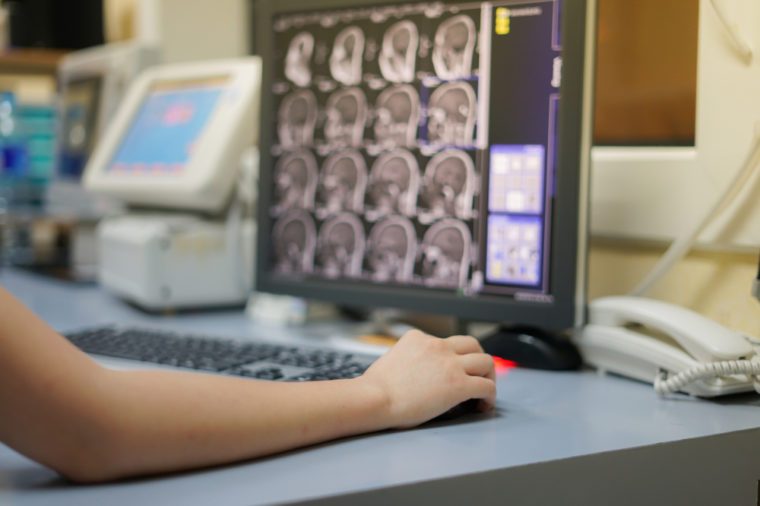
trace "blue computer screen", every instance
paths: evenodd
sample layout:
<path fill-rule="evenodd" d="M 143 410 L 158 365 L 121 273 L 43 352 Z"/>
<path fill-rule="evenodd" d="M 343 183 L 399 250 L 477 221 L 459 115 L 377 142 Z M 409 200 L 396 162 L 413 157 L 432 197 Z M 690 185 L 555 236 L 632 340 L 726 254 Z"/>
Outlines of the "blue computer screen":
<path fill-rule="evenodd" d="M 176 81 L 158 84 L 152 88 L 135 116 L 109 166 L 109 170 L 122 173 L 178 173 L 183 171 L 193 153 L 196 144 L 211 118 L 224 88 L 224 84 L 220 79 L 188 82 Z"/>

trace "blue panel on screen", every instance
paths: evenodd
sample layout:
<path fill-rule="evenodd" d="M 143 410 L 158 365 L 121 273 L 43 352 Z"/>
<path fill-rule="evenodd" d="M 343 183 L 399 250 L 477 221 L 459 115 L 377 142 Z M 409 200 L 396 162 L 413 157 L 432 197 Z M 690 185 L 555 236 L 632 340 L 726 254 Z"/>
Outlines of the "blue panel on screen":
<path fill-rule="evenodd" d="M 217 86 L 203 86 L 201 87 L 183 87 L 175 90 L 163 88 L 152 92 L 147 98 L 136 115 L 128 132 L 109 166 L 111 171 L 130 172 L 175 173 L 182 171 L 192 155 L 193 149 L 210 119 L 224 88 Z"/>

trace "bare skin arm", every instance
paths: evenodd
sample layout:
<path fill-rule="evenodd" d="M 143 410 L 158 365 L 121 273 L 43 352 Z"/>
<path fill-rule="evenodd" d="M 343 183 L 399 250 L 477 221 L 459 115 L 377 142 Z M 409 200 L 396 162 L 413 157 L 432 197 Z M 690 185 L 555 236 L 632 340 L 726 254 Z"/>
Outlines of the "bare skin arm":
<path fill-rule="evenodd" d="M 262 382 L 219 376 L 173 372 L 117 372 L 105 369 L 80 352 L 5 291 L 0 288 L 0 441 L 77 482 L 98 482 L 134 476 L 191 469 L 246 460 L 338 438 L 387 429 L 413 427 L 433 418 L 467 399 L 482 399 L 481 409 L 492 409 L 495 397 L 493 363 L 473 338 L 458 336 L 443 341 L 415 331 L 408 334 L 361 377 L 351 380 L 292 384 Z"/>

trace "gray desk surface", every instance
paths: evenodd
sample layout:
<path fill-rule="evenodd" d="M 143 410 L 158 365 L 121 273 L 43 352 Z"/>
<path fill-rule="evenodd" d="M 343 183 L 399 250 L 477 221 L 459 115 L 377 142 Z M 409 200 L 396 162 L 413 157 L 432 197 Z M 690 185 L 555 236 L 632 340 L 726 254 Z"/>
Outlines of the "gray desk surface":
<path fill-rule="evenodd" d="M 753 456 L 760 445 L 760 402 L 754 395 L 719 404 L 684 397 L 662 400 L 648 386 L 618 378 L 600 377 L 591 372 L 559 374 L 514 370 L 498 378 L 498 410 L 495 414 L 430 425 L 411 431 L 382 433 L 340 441 L 240 465 L 160 478 L 93 487 L 77 487 L 63 482 L 56 475 L 0 445 L 0 504 L 124 504 L 157 503 L 194 505 L 213 504 L 245 505 L 326 500 L 339 503 L 342 498 L 361 498 L 364 503 L 411 500 L 414 495 L 393 495 L 393 491 L 414 490 L 427 496 L 437 490 L 450 495 L 439 497 L 439 503 L 462 501 L 445 484 L 478 485 L 483 500 L 499 497 L 498 483 L 512 483 L 513 491 L 522 490 L 524 500 L 518 504 L 542 504 L 552 487 L 527 486 L 525 480 L 509 481 L 510 476 L 519 478 L 525 470 L 539 469 L 530 481 L 551 475 L 553 463 L 578 462 L 569 467 L 555 469 L 559 480 L 571 469 L 584 469 L 582 459 L 618 454 L 631 456 L 627 462 L 636 462 L 636 450 L 655 450 L 673 445 L 670 453 L 647 457 L 632 470 L 658 469 L 658 463 L 679 452 L 679 444 L 690 443 L 685 454 L 697 457 L 701 452 L 746 466 L 753 466 L 760 481 L 758 462 L 738 451 L 754 440 Z M 222 312 L 159 318 L 145 315 L 93 287 L 71 285 L 12 271 L 0 272 L 0 283 L 61 331 L 100 323 L 135 322 L 249 338 L 275 336 L 278 331 L 256 327 L 239 312 Z M 605 460 L 599 460 L 593 469 L 597 480 L 614 481 L 614 473 L 604 477 Z M 580 500 L 590 497 L 587 484 L 563 496 Z M 711 447 L 706 443 L 721 435 L 727 438 L 719 446 Z M 729 435 L 751 435 L 732 445 Z M 719 456 L 719 447 L 731 448 L 731 455 Z M 754 481 L 744 497 L 754 497 Z M 692 480 L 699 482 L 699 475 L 689 471 Z M 615 468 L 624 473 L 625 463 Z M 703 450 L 695 441 L 704 441 Z"/>

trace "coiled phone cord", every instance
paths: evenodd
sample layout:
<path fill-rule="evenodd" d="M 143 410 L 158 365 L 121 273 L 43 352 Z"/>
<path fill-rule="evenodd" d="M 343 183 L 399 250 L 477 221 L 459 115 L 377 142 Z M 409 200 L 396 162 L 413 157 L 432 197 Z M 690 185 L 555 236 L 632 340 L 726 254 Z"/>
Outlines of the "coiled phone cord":
<path fill-rule="evenodd" d="M 660 376 L 655 380 L 654 387 L 657 393 L 662 396 L 682 391 L 684 387 L 697 381 L 727 376 L 738 375 L 746 375 L 755 378 L 756 389 L 760 394 L 760 360 L 756 359 L 752 360 L 744 360 L 717 362 L 702 364 L 668 377 L 668 373 L 663 371 Z"/>

